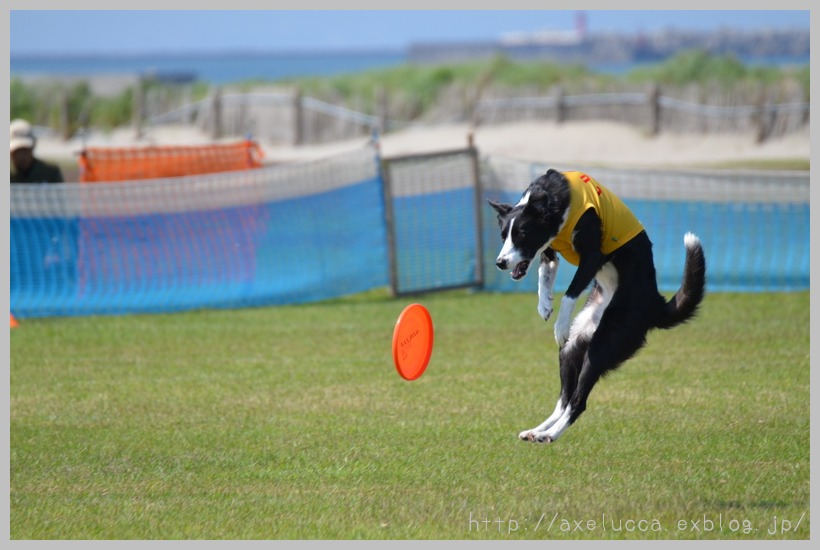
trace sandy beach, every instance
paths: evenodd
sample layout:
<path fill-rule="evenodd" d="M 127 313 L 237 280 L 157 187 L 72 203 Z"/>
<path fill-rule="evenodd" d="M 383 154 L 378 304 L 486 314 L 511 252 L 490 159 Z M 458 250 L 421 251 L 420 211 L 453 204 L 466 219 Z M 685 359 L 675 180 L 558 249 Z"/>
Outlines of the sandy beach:
<path fill-rule="evenodd" d="M 467 145 L 468 134 L 473 133 L 475 144 L 481 153 L 518 159 L 584 167 L 593 166 L 626 167 L 701 167 L 730 162 L 740 164 L 744 161 L 810 159 L 809 128 L 759 144 L 751 134 L 664 134 L 650 136 L 641 128 L 611 122 L 596 121 L 559 124 L 552 122 L 529 122 L 473 128 L 466 124 L 455 124 L 418 127 L 381 135 L 381 150 L 384 157 L 461 148 Z M 41 136 L 37 146 L 37 154 L 44 158 L 64 161 L 75 157 L 84 146 L 119 147 L 149 145 L 191 145 L 212 143 L 207 134 L 189 126 L 163 126 L 146 129 L 143 136 L 137 140 L 133 128 L 124 128 L 108 133 L 95 133 L 83 139 L 76 137 L 67 142 L 55 136 Z M 267 163 L 302 161 L 332 155 L 363 146 L 369 138 L 364 137 L 325 144 L 300 146 L 296 147 L 260 141 Z M 234 141 L 239 138 L 227 138 L 220 141 Z"/>

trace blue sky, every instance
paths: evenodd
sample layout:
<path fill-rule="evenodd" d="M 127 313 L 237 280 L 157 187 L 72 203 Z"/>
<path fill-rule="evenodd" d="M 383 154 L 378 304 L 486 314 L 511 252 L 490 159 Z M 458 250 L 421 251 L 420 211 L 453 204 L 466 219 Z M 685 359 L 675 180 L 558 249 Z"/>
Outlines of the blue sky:
<path fill-rule="evenodd" d="M 439 42 L 493 39 L 506 32 L 573 28 L 577 11 L 572 10 L 518 11 L 241 11 L 23 11 L 10 11 L 10 55 L 46 53 L 109 53 L 208 52 L 234 50 L 286 51 L 313 51 L 335 49 L 402 49 L 414 42 Z M 653 31 L 667 28 L 708 29 L 727 27 L 746 29 L 777 28 L 809 28 L 810 11 L 658 11 L 636 10 L 612 11 L 586 10 L 587 29 L 591 32 L 614 31 Z"/>

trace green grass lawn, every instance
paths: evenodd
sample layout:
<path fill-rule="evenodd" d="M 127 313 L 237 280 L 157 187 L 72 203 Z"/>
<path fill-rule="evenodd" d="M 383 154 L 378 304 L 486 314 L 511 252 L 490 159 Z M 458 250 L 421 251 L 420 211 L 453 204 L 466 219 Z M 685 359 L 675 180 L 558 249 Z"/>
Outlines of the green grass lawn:
<path fill-rule="evenodd" d="M 651 332 L 648 345 L 635 358 L 595 387 L 586 413 L 552 446 L 518 442 L 517 432 L 538 425 L 554 407 L 559 385 L 553 327 L 537 318 L 535 295 L 455 292 L 416 298 L 430 309 L 436 328 L 435 349 L 426 374 L 412 383 L 401 379 L 392 365 L 390 342 L 396 317 L 411 300 L 392 300 L 379 293 L 315 305 L 162 315 L 26 320 L 10 334 L 10 534 L 12 539 L 184 538 L 231 539 L 324 538 L 546 539 L 573 538 L 714 538 L 765 539 L 810 537 L 809 506 L 809 293 L 708 295 L 698 320 L 669 332 Z"/>

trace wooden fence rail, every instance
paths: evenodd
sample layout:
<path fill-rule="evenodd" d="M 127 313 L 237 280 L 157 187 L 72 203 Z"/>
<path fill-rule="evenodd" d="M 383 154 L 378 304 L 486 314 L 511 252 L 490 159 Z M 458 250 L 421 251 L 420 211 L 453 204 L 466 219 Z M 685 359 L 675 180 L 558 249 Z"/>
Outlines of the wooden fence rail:
<path fill-rule="evenodd" d="M 498 124 L 529 120 L 551 120 L 562 123 L 578 120 L 605 120 L 623 122 L 643 127 L 651 134 L 662 132 L 692 132 L 707 133 L 734 132 L 753 133 L 759 142 L 808 127 L 811 105 L 804 99 L 801 91 L 761 91 L 717 94 L 705 89 L 665 90 L 653 85 L 647 90 L 631 91 L 567 93 L 561 86 L 546 94 L 513 96 L 506 90 L 487 90 L 478 98 L 469 99 L 469 93 L 452 93 L 428 113 L 419 116 L 411 98 L 390 95 L 382 88 L 376 90 L 371 107 L 344 105 L 340 99 L 331 100 L 303 96 L 300 90 L 236 93 L 217 89 L 206 99 L 158 112 L 151 112 L 150 105 L 168 105 L 160 101 L 140 101 L 135 113 L 150 125 L 175 124 L 195 124 L 215 137 L 251 135 L 258 139 L 289 144 L 318 143 L 367 135 L 375 128 L 386 131 L 417 125 L 446 122 L 469 122 L 476 126 Z M 144 121 L 140 118 L 133 126 L 142 131 Z M 705 96 L 709 102 L 696 100 Z M 376 114 L 365 113 L 374 109 Z"/>

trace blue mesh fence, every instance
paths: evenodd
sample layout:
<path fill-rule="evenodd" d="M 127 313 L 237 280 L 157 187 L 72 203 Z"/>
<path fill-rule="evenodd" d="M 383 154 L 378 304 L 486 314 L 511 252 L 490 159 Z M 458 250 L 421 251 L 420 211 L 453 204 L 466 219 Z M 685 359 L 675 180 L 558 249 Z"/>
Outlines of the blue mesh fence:
<path fill-rule="evenodd" d="M 391 279 L 383 182 L 373 148 L 369 148 L 324 160 L 246 172 L 152 181 L 86 185 L 13 185 L 11 189 L 10 282 L 11 310 L 18 317 L 181 311 L 187 309 L 297 303 L 325 299 L 386 286 Z M 809 174 L 595 170 L 592 175 L 623 198 L 645 225 L 653 243 L 660 289 L 671 293 L 680 285 L 684 258 L 683 235 L 689 230 L 701 237 L 706 253 L 709 291 L 785 291 L 809 289 Z M 535 270 L 518 284 L 493 266 L 501 243 L 493 210 L 486 205 L 486 197 L 515 203 L 531 180 L 547 169 L 544 165 L 484 157 L 481 162 L 480 231 L 472 157 L 463 153 L 398 163 L 391 166 L 395 280 L 398 293 L 477 285 L 495 292 L 536 292 Z M 559 293 L 567 287 L 575 268 L 563 261 L 556 284 Z"/>
<path fill-rule="evenodd" d="M 12 186 L 11 219 L 11 309 L 19 317 L 177 311 L 194 308 L 233 307 L 313 301 L 364 291 L 387 284 L 387 255 L 381 178 L 372 149 L 361 153 L 314 163 L 211 176 L 113 184 Z"/>

